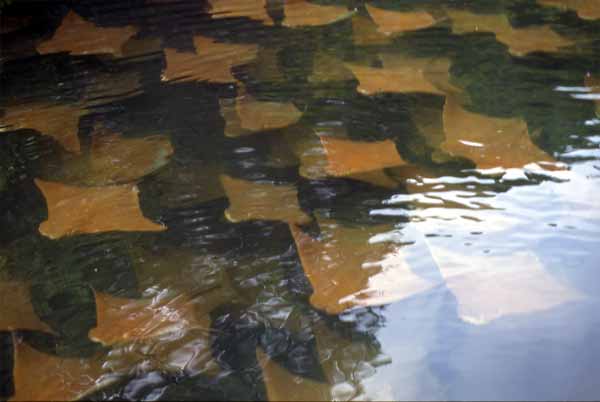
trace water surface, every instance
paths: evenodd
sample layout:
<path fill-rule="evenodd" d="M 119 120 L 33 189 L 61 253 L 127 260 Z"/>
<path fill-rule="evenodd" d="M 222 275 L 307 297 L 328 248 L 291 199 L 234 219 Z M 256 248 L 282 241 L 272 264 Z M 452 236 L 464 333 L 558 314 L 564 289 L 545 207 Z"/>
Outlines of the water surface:
<path fill-rule="evenodd" d="M 597 200 L 600 175 L 600 5 L 596 0 L 395 1 L 329 0 L 162 0 L 33 2 L 12 0 L 0 4 L 0 400 L 124 399 L 129 400 L 499 400 L 598 400 L 599 283 L 600 207 Z"/>

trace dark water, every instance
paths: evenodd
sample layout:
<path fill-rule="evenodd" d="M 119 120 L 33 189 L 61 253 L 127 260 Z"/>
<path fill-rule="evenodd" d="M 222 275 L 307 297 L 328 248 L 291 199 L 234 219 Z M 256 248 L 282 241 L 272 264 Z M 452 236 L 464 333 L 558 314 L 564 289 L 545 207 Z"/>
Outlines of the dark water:
<path fill-rule="evenodd" d="M 269 400 L 599 399 L 600 317 L 598 269 L 600 258 L 600 0 L 383 1 L 339 0 L 157 0 L 42 2 L 0 1 L 0 399 Z"/>

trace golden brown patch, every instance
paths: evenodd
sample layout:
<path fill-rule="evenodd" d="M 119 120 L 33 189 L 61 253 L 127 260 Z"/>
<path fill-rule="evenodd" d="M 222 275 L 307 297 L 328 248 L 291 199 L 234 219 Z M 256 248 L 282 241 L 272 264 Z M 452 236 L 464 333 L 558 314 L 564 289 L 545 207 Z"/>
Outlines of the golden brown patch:
<path fill-rule="evenodd" d="M 50 40 L 40 43 L 37 47 L 38 53 L 45 54 L 63 52 L 68 52 L 74 55 L 79 55 L 103 53 L 109 53 L 118 56 L 122 56 L 122 45 L 137 33 L 137 28 L 130 26 L 119 28 L 101 28 L 85 20 L 73 11 L 69 11 L 56 31 Z"/>
<path fill-rule="evenodd" d="M 102 385 L 106 385 L 112 380 L 102 366 L 103 360 L 97 356 L 88 359 L 78 358 L 64 358 L 37 351 L 13 335 L 14 348 L 15 348 L 13 377 L 15 386 L 15 393 L 10 400 L 23 401 L 76 400 L 97 389 Z"/>
<path fill-rule="evenodd" d="M 5 113 L 0 123 L 0 131 L 20 129 L 33 129 L 38 131 L 53 138 L 59 143 L 68 151 L 77 153 L 80 152 L 80 143 L 78 135 L 79 127 L 79 119 L 85 112 L 78 107 L 69 105 L 51 104 L 35 104 L 33 105 L 9 106 L 3 109 Z"/>
<path fill-rule="evenodd" d="M 140 209 L 138 196 L 139 189 L 134 184 L 100 187 L 78 187 L 65 185 L 60 183 L 48 182 L 36 179 L 35 183 L 42 192 L 47 202 L 48 214 L 48 219 L 41 224 L 39 228 L 40 233 L 53 239 L 80 233 L 95 233 L 111 231 L 162 231 L 166 229 L 164 226 L 157 224 L 144 217 Z"/>
<path fill-rule="evenodd" d="M 258 48 L 255 44 L 233 44 L 216 42 L 214 39 L 201 36 L 194 37 L 195 53 L 187 52 L 181 52 L 175 49 L 165 48 L 166 68 L 163 73 L 162 79 L 168 81 L 172 80 L 189 81 L 207 81 L 217 83 L 231 83 L 236 81 L 231 72 L 232 67 L 249 63 L 256 58 Z"/>
<path fill-rule="evenodd" d="M 248 181 L 241 179 L 236 179 L 226 175 L 221 175 L 220 178 L 228 198 L 230 205 L 225 213 L 227 218 L 233 222 L 239 222 L 247 220 L 271 220 L 302 224 L 310 221 L 310 217 L 303 212 L 300 208 L 297 197 L 297 191 L 295 187 L 290 185 L 278 185 L 267 183 L 259 183 Z"/>
<path fill-rule="evenodd" d="M 321 239 L 315 239 L 294 224 L 290 226 L 304 271 L 313 288 L 313 293 L 310 298 L 311 305 L 332 314 L 338 314 L 350 308 L 363 305 L 352 297 L 363 293 L 369 289 L 369 279 L 381 271 L 381 266 L 377 264 L 388 254 L 393 251 L 393 247 L 387 243 L 369 243 L 369 239 L 376 234 L 391 230 L 391 225 L 367 227 L 348 228 L 329 220 L 319 219 L 319 226 L 321 230 Z"/>
<path fill-rule="evenodd" d="M 304 0 L 286 0 L 284 4 L 284 10 L 285 18 L 283 22 L 283 26 L 290 27 L 317 26 L 330 24 L 349 16 L 354 12 L 349 11 L 346 7 L 330 5 L 320 5 Z"/>
<path fill-rule="evenodd" d="M 333 176 L 342 176 L 373 171 L 395 166 L 407 164 L 397 152 L 395 142 L 388 140 L 373 142 L 364 142 L 325 136 L 320 136 L 328 161 L 327 172 Z"/>
<path fill-rule="evenodd" d="M 450 66 L 450 61 L 446 59 L 417 58 L 401 55 L 386 54 L 380 56 L 384 68 L 377 68 L 362 66 L 350 63 L 346 64 L 352 71 L 360 83 L 358 91 L 367 95 L 372 95 L 383 92 L 406 93 L 416 92 L 443 95 L 450 91 L 454 92 L 459 91 L 450 84 L 449 70 Z"/>
<path fill-rule="evenodd" d="M 240 87 L 237 98 L 231 99 L 226 98 L 220 100 L 220 112 L 226 123 L 224 132 L 227 137 L 238 137 L 252 134 L 256 132 L 265 131 L 283 128 L 294 124 L 302 117 L 302 113 L 290 102 L 282 102 L 262 101 L 257 99 L 246 93 L 245 87 Z"/>
<path fill-rule="evenodd" d="M 210 327 L 210 319 L 208 314 L 212 308 L 216 307 L 214 303 L 206 303 L 212 300 L 205 296 L 199 297 L 194 300 L 183 294 L 172 297 L 167 296 L 164 292 L 150 299 L 135 300 L 116 297 L 96 291 L 97 327 L 90 331 L 90 338 L 105 345 L 112 345 L 134 341 L 142 341 L 158 337 L 167 333 L 180 333 L 200 329 L 205 330 L 207 334 Z M 200 314 L 203 310 L 204 314 Z"/>
<path fill-rule="evenodd" d="M 273 22 L 266 9 L 267 4 L 266 0 L 208 0 L 211 7 L 210 11 L 213 19 L 244 17 L 260 21 L 266 25 L 273 25 Z"/>
<path fill-rule="evenodd" d="M 0 279 L 0 306 L 2 306 L 2 312 L 0 315 L 0 331 L 25 330 L 31 330 L 47 332 L 52 332 L 50 328 L 44 323 L 39 318 L 35 312 L 31 303 L 31 297 L 29 285 L 25 283 L 13 281 L 5 281 Z"/>
<path fill-rule="evenodd" d="M 461 34 L 473 32 L 490 32 L 495 34 L 498 41 L 508 46 L 510 53 L 516 56 L 523 56 L 533 52 L 557 52 L 566 47 L 573 45 L 573 41 L 562 36 L 555 32 L 548 25 L 523 28 L 513 28 L 510 23 L 507 16 L 503 14 L 476 14 L 460 10 L 448 10 L 447 12 L 452 21 L 452 29 L 454 33 Z"/>
<path fill-rule="evenodd" d="M 372 6 L 372 5 L 366 3 L 366 8 L 375 23 L 378 27 L 378 31 L 386 35 L 405 32 L 413 31 L 430 27 L 436 24 L 437 20 L 429 13 L 424 11 L 413 11 L 409 12 L 391 11 Z"/>
<path fill-rule="evenodd" d="M 478 168 L 485 169 L 497 167 L 508 168 L 520 168 L 530 163 L 540 162 L 554 162 L 553 158 L 532 143 L 526 122 L 519 118 L 495 118 L 466 111 L 453 97 L 448 97 L 444 106 L 443 119 L 445 138 L 441 148 L 452 155 L 465 157 L 473 161 Z"/>

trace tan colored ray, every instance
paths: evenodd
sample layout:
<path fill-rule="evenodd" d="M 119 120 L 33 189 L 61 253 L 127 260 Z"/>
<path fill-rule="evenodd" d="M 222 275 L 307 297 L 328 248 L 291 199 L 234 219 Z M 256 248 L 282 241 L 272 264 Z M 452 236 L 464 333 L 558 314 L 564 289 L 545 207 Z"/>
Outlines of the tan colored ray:
<path fill-rule="evenodd" d="M 325 151 L 328 161 L 327 172 L 333 176 L 343 176 L 373 171 L 395 166 L 407 164 L 398 153 L 395 143 L 390 140 L 372 142 L 354 141 L 349 139 L 345 139 L 326 136 L 321 136 L 320 139 Z"/>
<path fill-rule="evenodd" d="M 33 104 L 35 105 L 9 106 L 4 109 L 4 114 L 1 118 L 0 123 L 0 132 L 3 131 L 19 129 L 33 129 L 38 131 L 53 138 L 63 146 L 68 151 L 77 153 L 80 152 L 80 143 L 78 135 L 79 127 L 79 119 L 86 112 L 78 107 L 69 105 L 51 104 Z"/>
<path fill-rule="evenodd" d="M 327 175 L 326 168 L 328 163 L 325 151 L 320 141 L 319 135 L 308 131 L 296 131 L 284 134 L 286 141 L 300 161 L 300 165 L 299 172 L 301 176 L 311 179 L 323 178 Z"/>
<path fill-rule="evenodd" d="M 537 0 L 538 4 L 549 6 L 556 7 L 560 8 L 564 10 L 568 9 L 576 11 L 579 17 L 583 19 L 592 20 L 600 19 L 600 2 L 597 0 Z"/>
<path fill-rule="evenodd" d="M 237 137 L 250 134 L 257 132 L 277 129 L 286 127 L 296 123 L 302 117 L 302 112 L 297 109 L 293 103 L 289 102 L 282 102 L 260 101 L 248 94 L 244 94 L 233 100 L 226 99 L 220 101 L 221 107 L 221 113 L 226 122 L 225 131 L 225 135 L 229 137 Z"/>
<path fill-rule="evenodd" d="M 252 44 L 238 44 L 220 43 L 211 38 L 200 36 L 194 36 L 195 52 L 179 51 L 175 49 L 165 48 L 166 68 L 163 72 L 162 79 L 168 81 L 172 80 L 191 81 L 207 81 L 217 83 L 232 83 L 237 81 L 230 72 L 232 67 L 249 63 L 256 58 L 259 46 Z"/>
<path fill-rule="evenodd" d="M 454 33 L 461 34 L 473 32 L 490 32 L 495 34 L 498 41 L 508 46 L 510 53 L 517 56 L 522 56 L 534 52 L 557 52 L 566 47 L 573 45 L 573 41 L 562 36 L 555 32 L 548 25 L 523 28 L 513 28 L 505 14 L 476 14 L 466 11 L 449 9 L 447 12 L 452 21 L 452 29 Z"/>
<path fill-rule="evenodd" d="M 326 382 L 321 382 L 298 375 L 292 373 L 282 366 L 268 357 L 262 350 L 257 349 L 257 359 L 262 370 L 263 378 L 267 392 L 268 400 L 275 401 L 329 401 L 333 400 L 331 394 L 331 386 Z"/>
<path fill-rule="evenodd" d="M 511 314 L 528 314 L 550 309 L 559 305 L 583 299 L 577 291 L 562 283 L 545 270 L 536 256 L 528 252 L 520 252 L 504 256 L 466 256 L 441 247 L 436 247 L 430 244 L 429 249 L 437 264 L 447 286 L 457 298 L 460 318 L 476 325 L 486 324 L 495 319 Z"/>
<path fill-rule="evenodd" d="M 245 17 L 263 22 L 266 25 L 273 25 L 273 21 L 267 12 L 267 0 L 208 0 L 211 7 L 210 13 L 213 19 L 241 17 Z"/>
<path fill-rule="evenodd" d="M 437 20 L 429 13 L 425 11 L 410 11 L 405 12 L 397 11 L 393 11 L 382 9 L 366 3 L 366 8 L 375 23 L 378 27 L 378 31 L 386 35 L 387 35 L 418 30 L 430 27 L 436 24 Z"/>
<path fill-rule="evenodd" d="M 543 162 L 554 162 L 553 158 L 532 143 L 526 122 L 519 118 L 495 118 L 470 112 L 464 109 L 457 100 L 451 97 L 447 97 L 444 107 L 443 120 L 445 139 L 441 146 L 442 150 L 454 156 L 461 156 L 469 159 L 475 163 L 478 168 L 487 169 L 496 167 L 509 168 L 520 168 L 530 163 Z"/>
<path fill-rule="evenodd" d="M 47 401 L 52 400 L 61 401 L 76 400 L 96 390 L 102 386 L 106 386 L 114 379 L 102 368 L 103 360 L 99 355 L 91 358 L 64 358 L 40 352 L 30 346 L 15 336 L 13 336 L 15 354 L 13 376 L 15 387 L 15 393 L 10 400 L 15 401 Z"/>
<path fill-rule="evenodd" d="M 38 53 L 45 54 L 63 52 L 68 52 L 74 55 L 79 55 L 103 53 L 109 53 L 118 56 L 122 56 L 122 45 L 137 33 L 137 28 L 130 26 L 115 28 L 105 28 L 99 27 L 85 20 L 74 12 L 69 11 L 56 31 L 51 39 L 41 43 L 37 47 Z"/>
<path fill-rule="evenodd" d="M 11 281 L 7 281 L 0 279 L 0 306 L 1 311 L 0 318 L 0 331 L 25 330 L 33 330 L 47 332 L 52 332 L 48 326 L 40 320 L 38 316 L 34 311 L 31 301 L 31 297 L 29 285 L 23 282 Z"/>
<path fill-rule="evenodd" d="M 317 53 L 314 59 L 312 74 L 308 77 L 308 81 L 312 83 L 319 83 L 333 81 L 348 81 L 354 79 L 354 76 L 350 70 L 344 65 L 342 61 L 333 56 L 331 56 L 322 51 Z"/>
<path fill-rule="evenodd" d="M 285 138 L 286 142 L 300 161 L 299 171 L 300 175 L 309 179 L 321 179 L 330 175 L 335 175 L 329 170 L 330 162 L 326 150 L 321 140 L 323 137 L 313 133 L 299 132 L 286 133 Z M 397 188 L 397 182 L 387 176 L 387 174 L 380 168 L 374 168 L 379 170 L 360 171 L 360 169 L 350 169 L 346 166 L 348 169 L 345 174 L 340 174 L 339 177 L 345 177 L 387 188 Z M 382 149 L 387 148 L 384 153 L 393 160 L 396 160 L 388 145 L 384 142 L 383 144 L 379 143 L 367 143 L 375 146 L 379 145 Z M 365 156 L 365 149 L 358 150 L 354 149 L 353 151 L 359 152 L 356 157 L 356 161 Z M 334 137 L 328 137 L 340 141 L 351 141 L 344 139 L 337 139 Z M 337 165 L 343 168 L 345 167 L 338 164 L 344 161 L 339 160 Z M 336 147 L 330 143 L 332 150 Z M 369 157 L 367 154 L 365 161 L 368 161 Z M 361 143 L 354 143 L 357 145 L 363 144 Z"/>
<path fill-rule="evenodd" d="M 346 64 L 352 71 L 360 83 L 358 91 L 364 94 L 369 95 L 385 92 L 408 93 L 416 92 L 443 95 L 450 91 L 454 92 L 459 91 L 449 83 L 450 77 L 449 73 L 450 63 L 448 59 L 415 58 L 403 55 L 386 54 L 380 56 L 384 68 L 374 68 L 348 63 Z"/>
<path fill-rule="evenodd" d="M 125 138 L 117 134 L 94 137 L 89 155 L 89 175 L 85 178 L 91 183 L 120 183 L 131 182 L 153 172 L 166 164 L 173 152 L 171 144 L 168 137 L 159 135 L 140 138 Z"/>
<path fill-rule="evenodd" d="M 317 239 L 306 233 L 299 227 L 295 225 L 290 226 L 304 271 L 313 288 L 313 293 L 310 298 L 311 305 L 332 314 L 338 314 L 348 309 L 361 305 L 353 296 L 363 294 L 369 290 L 369 279 L 382 271 L 381 265 L 377 263 L 394 250 L 389 243 L 370 243 L 368 239 L 377 234 L 387 232 L 392 229 L 391 225 L 383 225 L 371 227 L 359 227 L 355 228 L 345 227 L 330 220 L 318 219 L 321 232 L 321 238 Z"/>
<path fill-rule="evenodd" d="M 381 45 L 386 45 L 391 43 L 390 37 L 378 31 L 377 26 L 373 21 L 373 20 L 365 16 L 359 15 L 355 15 L 352 19 L 353 43 L 358 46 Z"/>
<path fill-rule="evenodd" d="M 354 13 L 345 7 L 332 5 L 320 5 L 312 3 L 307 0 L 286 0 L 284 4 L 284 11 L 285 17 L 282 24 L 287 27 L 319 26 L 333 23 L 352 15 Z"/>
<path fill-rule="evenodd" d="M 41 234 L 53 239 L 80 233 L 95 233 L 111 231 L 164 231 L 165 227 L 151 221 L 143 216 L 139 203 L 137 186 L 131 184 L 100 187 L 77 187 L 36 179 L 35 183 L 42 192 L 46 200 L 48 211 L 48 219 L 40 224 L 39 230 Z"/>
<path fill-rule="evenodd" d="M 259 183 L 248 181 L 241 179 L 236 179 L 226 175 L 221 175 L 220 178 L 228 198 L 230 204 L 228 208 L 225 212 L 227 218 L 233 222 L 239 222 L 247 220 L 269 220 L 282 221 L 290 223 L 303 224 L 310 221 L 310 217 L 301 210 L 298 201 L 296 187 L 289 185 L 279 185 L 267 183 Z"/>
<path fill-rule="evenodd" d="M 91 330 L 89 334 L 90 338 L 105 345 L 113 345 L 133 341 L 137 342 L 155 338 L 168 333 L 180 333 L 200 329 L 208 332 L 210 328 L 210 311 L 224 301 L 215 296 L 216 290 L 197 297 L 193 299 L 184 294 L 170 295 L 165 291 L 150 299 L 135 300 L 111 296 L 96 291 L 97 327 Z"/>

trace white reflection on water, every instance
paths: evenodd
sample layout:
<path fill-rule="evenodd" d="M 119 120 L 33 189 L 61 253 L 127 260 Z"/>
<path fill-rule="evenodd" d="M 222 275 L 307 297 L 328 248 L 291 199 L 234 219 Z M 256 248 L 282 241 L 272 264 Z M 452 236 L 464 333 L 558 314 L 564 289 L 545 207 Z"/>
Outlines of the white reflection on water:
<path fill-rule="evenodd" d="M 594 340 L 600 333 L 599 284 L 596 279 L 599 258 L 597 250 L 600 237 L 600 210 L 597 200 L 600 183 L 597 159 L 571 164 L 571 170 L 551 173 L 558 180 L 513 187 L 507 192 L 483 197 L 493 208 L 457 208 L 429 207 L 418 197 L 400 195 L 389 200 L 388 204 L 414 201 L 419 207 L 409 213 L 412 221 L 402 229 L 403 239 L 414 244 L 401 246 L 405 263 L 392 268 L 405 271 L 394 275 L 384 270 L 381 275 L 389 275 L 383 288 L 399 279 L 406 286 L 417 284 L 408 292 L 397 294 L 396 303 L 386 306 L 386 316 L 393 317 L 378 334 L 383 350 L 391 359 L 391 364 L 379 368 L 377 374 L 365 382 L 366 395 L 374 399 L 579 399 L 598 394 L 599 390 L 595 375 L 600 357 L 600 348 Z M 394 214 L 394 208 L 377 210 L 376 214 Z M 448 182 L 444 179 L 427 178 L 428 183 Z M 451 182 L 468 183 L 474 180 L 460 179 Z"/>

